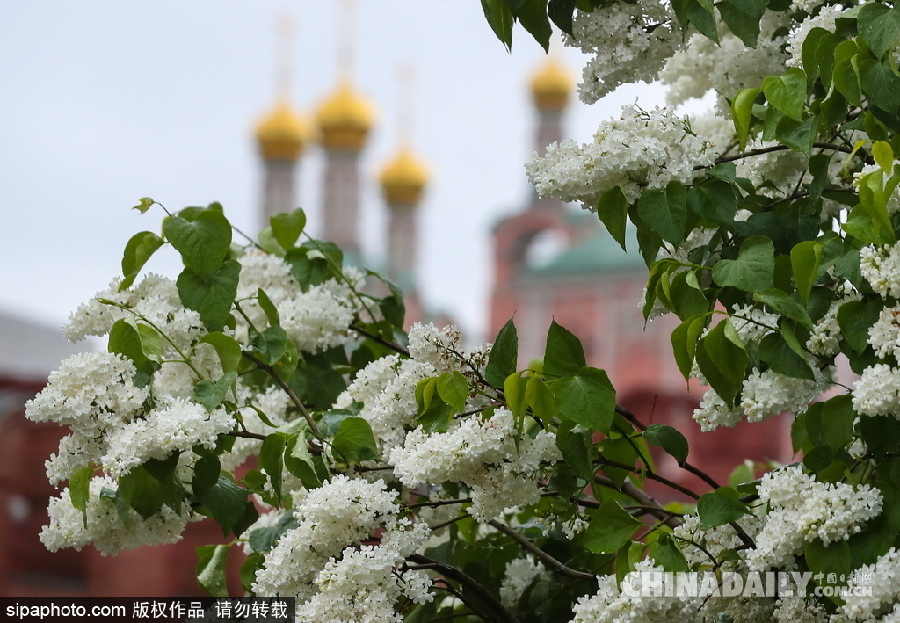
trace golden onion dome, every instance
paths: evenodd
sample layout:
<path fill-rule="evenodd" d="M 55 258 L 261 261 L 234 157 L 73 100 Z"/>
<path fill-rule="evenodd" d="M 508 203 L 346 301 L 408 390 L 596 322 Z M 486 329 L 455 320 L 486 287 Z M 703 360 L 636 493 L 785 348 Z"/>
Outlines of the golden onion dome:
<path fill-rule="evenodd" d="M 558 60 L 551 56 L 547 61 L 532 77 L 531 86 L 534 102 L 537 108 L 541 110 L 563 110 L 566 106 L 574 86 L 574 81 L 569 71 Z"/>
<path fill-rule="evenodd" d="M 261 156 L 266 160 L 277 159 L 295 161 L 299 158 L 301 151 L 311 134 L 308 122 L 298 113 L 294 110 L 286 100 L 282 100 L 275 105 L 272 110 L 261 119 L 256 128 L 256 136 Z"/>
<path fill-rule="evenodd" d="M 396 155 L 385 164 L 380 173 L 380 181 L 386 202 L 390 205 L 414 206 L 418 204 L 423 190 L 428 180 L 428 170 L 424 163 L 414 155 L 410 148 L 404 147 L 398 151 Z"/>
<path fill-rule="evenodd" d="M 364 97 L 355 91 L 349 81 L 344 80 L 339 85 L 335 92 L 319 106 L 317 117 L 323 147 L 327 149 L 344 149 L 358 151 L 362 149 L 375 117 L 374 108 Z"/>

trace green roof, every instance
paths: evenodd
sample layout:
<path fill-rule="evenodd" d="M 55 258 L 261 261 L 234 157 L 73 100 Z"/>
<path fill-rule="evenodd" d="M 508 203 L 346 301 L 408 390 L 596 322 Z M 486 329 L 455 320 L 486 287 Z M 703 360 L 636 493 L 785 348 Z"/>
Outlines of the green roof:
<path fill-rule="evenodd" d="M 549 261 L 538 266 L 529 267 L 525 272 L 528 277 L 546 277 L 575 274 L 606 272 L 645 272 L 647 268 L 637 249 L 637 243 L 633 228 L 629 228 L 626 242 L 629 252 L 624 252 L 616 241 L 603 229 L 580 243 L 563 251 Z"/>

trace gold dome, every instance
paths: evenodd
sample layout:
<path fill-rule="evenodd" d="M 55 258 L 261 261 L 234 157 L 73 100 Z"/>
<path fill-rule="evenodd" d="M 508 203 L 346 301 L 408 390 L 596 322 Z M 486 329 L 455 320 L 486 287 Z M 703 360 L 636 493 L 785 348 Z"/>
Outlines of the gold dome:
<path fill-rule="evenodd" d="M 327 149 L 344 149 L 358 151 L 362 149 L 375 116 L 373 108 L 366 99 L 355 91 L 349 81 L 344 80 L 338 87 L 334 93 L 319 106 L 317 117 L 323 147 Z"/>
<path fill-rule="evenodd" d="M 563 110 L 566 106 L 574 86 L 572 77 L 568 70 L 556 58 L 550 57 L 547 61 L 532 77 L 531 86 L 534 102 L 539 110 Z"/>
<path fill-rule="evenodd" d="M 414 206 L 418 204 L 423 190 L 428 180 L 428 169 L 413 153 L 409 148 L 403 147 L 398 152 L 381 170 L 380 181 L 386 202 L 390 205 Z"/>
<path fill-rule="evenodd" d="M 286 100 L 277 103 L 272 110 L 261 119 L 256 128 L 256 136 L 260 153 L 263 159 L 268 160 L 275 159 L 297 161 L 304 145 L 309 140 L 310 130 L 307 121 L 294 110 Z"/>

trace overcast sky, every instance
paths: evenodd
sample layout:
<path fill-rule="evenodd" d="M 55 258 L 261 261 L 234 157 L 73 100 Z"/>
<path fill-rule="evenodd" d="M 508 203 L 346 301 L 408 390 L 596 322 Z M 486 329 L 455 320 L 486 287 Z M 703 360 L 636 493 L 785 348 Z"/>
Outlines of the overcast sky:
<path fill-rule="evenodd" d="M 141 215 L 129 208 L 141 197 L 151 196 L 171 210 L 220 200 L 233 223 L 252 232 L 259 204 L 260 168 L 253 138 L 253 125 L 274 101 L 275 89 L 276 25 L 279 13 L 294 19 L 292 99 L 308 115 L 336 86 L 340 3 L 336 0 L 167 0 L 99 1 L 0 0 L 0 230 L 4 236 L 0 251 L 0 308 L 57 324 L 118 274 L 124 244 L 138 230 L 160 231 L 161 211 Z M 511 55 L 492 34 L 477 0 L 357 0 L 354 82 L 375 103 L 379 116 L 363 160 L 364 246 L 372 257 L 382 256 L 382 207 L 375 176 L 397 145 L 398 66 L 409 62 L 416 72 L 412 98 L 414 146 L 433 172 L 422 206 L 419 278 L 426 302 L 451 312 L 475 339 L 483 337 L 489 287 L 490 227 L 502 215 L 520 209 L 530 193 L 523 167 L 533 150 L 534 115 L 527 85 L 531 74 L 544 59 L 543 50 L 518 27 Z M 586 142 L 599 123 L 639 96 L 644 107 L 663 103 L 660 88 L 648 87 L 617 92 L 591 108 L 574 101 L 567 118 L 567 135 Z M 320 157 L 309 151 L 301 162 L 299 203 L 308 211 L 314 234 L 319 224 Z M 175 277 L 178 271 L 173 252 L 148 264 L 148 269 Z M 567 48 L 564 60 L 580 75 L 581 54 Z"/>

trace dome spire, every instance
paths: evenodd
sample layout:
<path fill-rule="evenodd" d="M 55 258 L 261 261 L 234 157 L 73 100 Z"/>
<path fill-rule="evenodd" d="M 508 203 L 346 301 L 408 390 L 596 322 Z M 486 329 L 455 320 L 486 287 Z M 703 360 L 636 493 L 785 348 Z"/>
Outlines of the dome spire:
<path fill-rule="evenodd" d="M 567 104 L 574 89 L 574 81 L 570 73 L 561 60 L 557 47 L 552 45 L 546 59 L 532 76 L 531 83 L 531 88 L 534 104 L 540 110 L 549 110 L 560 111 L 566 108 Z"/>

